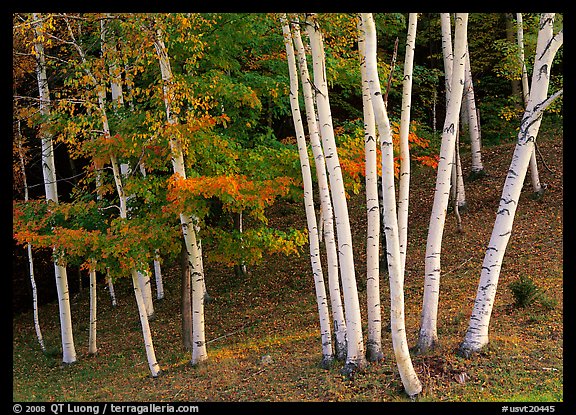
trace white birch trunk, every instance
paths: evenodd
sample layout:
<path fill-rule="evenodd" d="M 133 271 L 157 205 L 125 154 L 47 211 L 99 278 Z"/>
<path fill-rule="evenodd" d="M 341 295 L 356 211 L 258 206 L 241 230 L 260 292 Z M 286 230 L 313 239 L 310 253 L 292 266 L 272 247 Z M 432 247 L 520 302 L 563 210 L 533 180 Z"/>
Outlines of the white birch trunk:
<path fill-rule="evenodd" d="M 405 268 L 408 239 L 407 240 L 408 228 L 409 196 L 410 174 L 410 158 L 408 137 L 410 130 L 412 88 L 413 70 L 413 65 L 418 14 L 410 12 L 409 17 L 404 66 L 403 91 L 400 130 L 400 169 L 399 186 L 398 209 L 399 242 L 401 261 L 401 275 L 405 276 Z"/>
<path fill-rule="evenodd" d="M 523 24 L 522 13 L 517 13 L 517 40 L 519 51 L 519 57 L 522 67 L 522 92 L 524 107 L 527 108 L 530 91 L 529 86 L 527 69 L 524 52 L 523 29 Z M 530 165 L 531 181 L 534 194 L 540 197 L 544 192 L 546 187 L 541 185 L 537 166 L 535 148 L 532 155 L 531 154 Z"/>
<path fill-rule="evenodd" d="M 138 279 L 138 274 L 136 270 L 131 271 L 133 287 L 137 304 L 145 346 L 147 360 L 151 374 L 151 376 L 155 378 L 161 374 L 161 368 L 157 361 L 154 348 L 152 341 L 152 334 L 146 312 L 146 307 L 144 303 L 143 298 Z"/>
<path fill-rule="evenodd" d="M 435 347 L 438 341 L 437 332 L 437 319 L 441 271 L 440 260 L 442 239 L 449 197 L 456 138 L 458 127 L 460 107 L 463 93 L 468 13 L 457 13 L 455 20 L 455 34 L 453 67 L 445 69 L 451 72 L 451 81 L 449 99 L 443 131 L 435 190 L 426 247 L 424 289 L 422 313 L 418 344 L 419 352 L 425 352 Z M 443 43 L 447 40 L 443 35 Z"/>
<path fill-rule="evenodd" d="M 56 286 L 58 299 L 62 343 L 63 359 L 63 363 L 68 364 L 76 362 L 77 358 L 74 343 L 72 327 L 70 304 L 68 284 L 66 268 L 54 260 Z M 46 128 L 41 127 L 40 133 L 42 145 L 42 165 L 45 188 L 46 199 L 58 204 L 58 197 L 52 137 Z M 45 116 L 49 115 L 51 104 L 46 70 L 45 57 L 43 44 L 39 41 L 35 41 L 34 46 L 37 63 L 36 70 L 40 99 L 40 113 Z M 43 26 L 40 14 L 33 13 L 35 36 L 38 38 L 43 35 Z"/>
<path fill-rule="evenodd" d="M 335 141 L 329 100 L 325 67 L 322 35 L 315 16 L 307 14 L 306 25 L 311 47 L 313 62 L 313 83 L 316 94 L 316 99 L 321 136 L 328 174 L 336 224 L 339 259 L 343 291 L 347 333 L 347 355 L 345 372 L 351 372 L 356 368 L 363 368 L 366 364 L 362 334 L 362 325 L 359 301 L 355 274 L 350 224 L 344 184 Z"/>
<path fill-rule="evenodd" d="M 469 53 L 467 44 L 467 52 L 465 66 L 466 73 L 465 78 L 464 92 L 465 96 L 465 108 L 467 108 L 467 116 L 471 149 L 471 173 L 476 176 L 482 175 L 484 172 L 484 167 L 482 163 L 481 152 L 481 139 L 476 107 L 474 90 L 471 70 Z"/>
<path fill-rule="evenodd" d="M 360 68 L 362 83 L 365 161 L 366 204 L 367 216 L 367 232 L 366 261 L 367 275 L 366 286 L 368 327 L 367 331 L 366 354 L 367 360 L 372 362 L 382 360 L 384 356 L 382 352 L 382 320 L 380 300 L 380 266 L 379 255 L 380 233 L 380 211 L 378 193 L 377 166 L 376 127 L 371 98 L 369 81 L 366 71 L 365 46 L 366 37 L 362 19 L 360 17 L 357 22 L 358 30 L 358 47 L 360 59 Z"/>
<path fill-rule="evenodd" d="M 290 81 L 290 101 L 297 140 L 304 191 L 304 200 L 308 231 L 310 257 L 315 286 L 316 297 L 319 315 L 321 340 L 323 358 L 321 366 L 328 368 L 333 360 L 333 350 L 331 338 L 330 316 L 320 256 L 320 249 L 313 195 L 313 185 L 304 130 L 299 103 L 298 73 L 290 28 L 285 15 L 281 19 L 285 45 L 286 48 Z"/>
<path fill-rule="evenodd" d="M 205 295 L 204 274 L 200 247 L 196 237 L 197 228 L 191 216 L 181 212 L 180 219 L 184 240 L 191 272 L 192 299 L 193 341 L 191 365 L 197 365 L 208 359 L 206 348 L 204 322 L 204 301 Z M 179 122 L 173 114 L 171 107 L 173 78 L 168 55 L 161 30 L 157 29 L 154 42 L 162 75 L 164 100 L 168 124 L 175 125 Z M 173 171 L 181 177 L 186 178 L 183 149 L 178 136 L 172 135 L 170 139 L 170 143 Z"/>
<path fill-rule="evenodd" d="M 159 253 L 157 249 L 155 252 L 155 258 L 153 263 L 154 267 L 155 280 L 156 282 L 157 299 L 160 300 L 164 299 L 164 289 L 161 268 L 161 264 L 159 258 Z"/>
<path fill-rule="evenodd" d="M 382 96 L 377 68 L 377 45 L 375 24 L 371 13 L 361 13 L 366 37 L 365 52 L 366 70 L 369 83 L 374 114 L 381 140 L 382 160 L 382 187 L 384 202 L 384 219 L 390 290 L 391 328 L 393 348 L 400 376 L 406 393 L 411 397 L 421 393 L 422 387 L 411 361 L 405 330 L 403 277 L 401 273 L 401 259 L 400 254 L 394 178 L 394 160 L 392 134 L 385 104 Z"/>
<path fill-rule="evenodd" d="M 516 146 L 504 185 L 491 237 L 484 258 L 476 298 L 465 337 L 459 349 L 460 354 L 467 356 L 478 351 L 489 342 L 488 332 L 490 319 L 495 299 L 498 281 L 506 248 L 511 235 L 515 215 L 531 156 L 534 151 L 534 146 L 541 122 L 543 111 L 562 91 L 547 98 L 549 85 L 551 67 L 554 56 L 563 42 L 563 31 L 553 35 L 554 13 L 543 13 L 540 18 L 540 25 L 535 56 L 535 61 L 528 104 L 521 123 Z"/>
<path fill-rule="evenodd" d="M 27 243 L 27 248 L 29 267 L 29 273 L 32 291 L 33 319 L 36 336 L 42 351 L 46 354 L 46 348 L 44 343 L 40 325 L 39 322 L 38 308 L 37 293 L 37 289 L 34 272 L 33 253 L 31 244 Z M 20 165 L 22 171 L 22 175 L 24 190 L 24 200 L 29 201 L 29 196 L 27 182 L 27 178 L 25 170 L 24 153 L 22 147 L 22 139 L 20 125 L 20 121 L 18 121 L 18 135 L 17 142 Z"/>
<path fill-rule="evenodd" d="M 164 297 L 164 291 L 160 259 L 160 254 L 158 248 L 155 251 L 155 258 L 153 261 L 154 272 L 156 284 L 157 298 L 158 300 L 162 300 Z M 147 174 L 146 169 L 142 161 L 139 165 L 140 172 L 144 178 Z"/>
<path fill-rule="evenodd" d="M 293 38 L 297 53 L 307 119 L 307 125 L 314 159 L 319 190 L 321 208 L 320 215 L 326 251 L 329 290 L 334 330 L 334 346 L 337 359 L 342 360 L 346 359 L 347 347 L 346 323 L 340 288 L 338 256 L 334 230 L 334 216 L 326 169 L 326 165 L 317 122 L 310 76 L 309 75 L 305 50 L 301 37 L 299 24 L 292 24 Z"/>
<path fill-rule="evenodd" d="M 97 285 L 96 278 L 95 261 L 92 262 L 89 268 L 90 294 L 90 307 L 89 330 L 88 354 L 93 354 L 97 353 L 97 294 L 96 289 Z"/>
<path fill-rule="evenodd" d="M 149 320 L 153 320 L 155 316 L 152 296 L 152 292 L 149 274 L 147 270 L 143 271 L 138 271 L 138 278 L 145 306 L 146 306 L 147 314 Z M 121 163 L 120 166 L 121 179 L 126 179 L 130 175 L 131 171 L 130 166 L 126 163 Z M 126 218 L 129 211 L 127 204 L 128 199 L 135 197 L 131 195 L 125 197 L 125 201 L 123 205 L 126 210 Z M 104 130 L 110 132 L 107 126 Z M 113 98 L 114 100 L 114 93 Z"/>

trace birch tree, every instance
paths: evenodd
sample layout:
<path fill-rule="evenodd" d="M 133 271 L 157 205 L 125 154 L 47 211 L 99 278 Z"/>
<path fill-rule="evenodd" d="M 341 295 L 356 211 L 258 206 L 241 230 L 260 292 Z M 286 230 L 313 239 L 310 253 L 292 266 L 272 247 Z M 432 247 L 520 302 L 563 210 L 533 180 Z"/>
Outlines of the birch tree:
<path fill-rule="evenodd" d="M 72 328 L 71 314 L 69 292 L 66 267 L 55 259 L 54 263 L 62 343 L 63 364 L 73 364 L 77 359 Z M 51 102 L 46 67 L 44 48 L 42 41 L 45 35 L 42 16 L 38 13 L 33 13 L 33 25 L 35 33 L 34 52 L 36 59 L 36 71 L 40 100 L 40 114 L 45 117 L 49 116 Z M 40 129 L 40 136 L 42 144 L 42 166 L 46 200 L 58 204 L 58 195 L 52 136 L 46 126 L 42 125 Z"/>
<path fill-rule="evenodd" d="M 32 244 L 28 242 L 26 246 L 27 250 L 29 267 L 29 275 L 31 284 L 32 292 L 33 319 L 36 336 L 42 351 L 46 353 L 47 350 L 45 346 L 39 320 L 37 294 L 37 288 L 35 279 Z M 18 132 L 16 140 L 24 191 L 24 199 L 27 203 L 29 196 L 25 166 L 25 153 L 23 147 L 23 139 L 20 126 L 20 120 L 18 120 Z"/>
<path fill-rule="evenodd" d="M 460 355 L 468 356 L 482 349 L 489 341 L 489 323 L 494 303 L 504 254 L 513 229 L 513 223 L 521 192 L 535 144 L 544 111 L 549 104 L 562 93 L 562 89 L 548 97 L 551 69 L 554 57 L 563 43 L 563 29 L 554 35 L 553 26 L 555 13 L 541 13 L 534 65 L 528 103 L 520 125 L 520 130 L 510 166 L 504 184 L 491 237 L 484 258 L 476 298 L 465 337 L 459 348 Z"/>
<path fill-rule="evenodd" d="M 340 268 L 345 312 L 347 335 L 347 355 L 344 373 L 351 373 L 357 368 L 362 369 L 366 364 L 364 353 L 364 344 L 362 336 L 362 324 L 354 264 L 350 223 L 343 179 L 335 140 L 328 94 L 322 34 L 315 14 L 306 14 L 306 27 L 310 42 L 313 64 L 313 88 L 315 92 L 321 136 L 328 174 L 336 224 Z"/>
<path fill-rule="evenodd" d="M 347 343 L 346 326 L 339 279 L 339 269 L 338 256 L 334 228 L 334 213 L 330 193 L 326 168 L 326 163 L 322 146 L 314 102 L 314 97 L 311 78 L 309 74 L 304 44 L 301 37 L 300 26 L 299 22 L 293 22 L 292 27 L 293 39 L 297 54 L 297 60 L 303 92 L 306 113 L 307 125 L 316 171 L 320 201 L 320 217 L 322 232 L 319 237 L 323 236 L 326 252 L 329 294 L 333 321 L 335 355 L 338 360 L 345 360 L 347 352 Z"/>
<path fill-rule="evenodd" d="M 285 14 L 281 20 L 287 56 L 290 81 L 290 102 L 296 134 L 304 191 L 304 200 L 308 231 L 310 257 L 315 286 L 316 297 L 320 321 L 320 329 L 323 359 L 322 366 L 328 368 L 333 360 L 333 351 L 330 326 L 330 317 L 321 261 L 319 240 L 313 196 L 313 185 L 304 130 L 299 104 L 298 72 L 290 28 Z"/>
<path fill-rule="evenodd" d="M 377 68 L 376 30 L 372 14 L 362 12 L 361 17 L 366 39 L 365 48 L 365 57 L 367 78 L 369 84 L 374 115 L 381 140 L 382 160 L 382 189 L 384 200 L 384 221 L 386 236 L 387 257 L 390 288 L 390 310 L 392 342 L 397 365 L 406 393 L 410 396 L 415 396 L 421 392 L 422 386 L 413 367 L 409 352 L 405 329 L 403 277 L 401 273 L 402 269 L 399 243 L 394 176 L 394 160 L 392 134 L 385 104 L 382 96 Z"/>
<path fill-rule="evenodd" d="M 380 301 L 380 277 L 379 262 L 380 226 L 380 210 L 378 192 L 376 133 L 376 127 L 371 97 L 369 81 L 367 75 L 365 53 L 366 33 L 364 29 L 362 19 L 358 17 L 358 47 L 360 58 L 360 68 L 362 83 L 363 115 L 364 125 L 365 171 L 367 227 L 366 264 L 367 271 L 366 280 L 368 330 L 367 329 L 366 356 L 368 361 L 381 361 L 384 357 L 382 350 L 382 321 Z"/>
<path fill-rule="evenodd" d="M 190 272 L 192 294 L 191 298 L 193 334 L 191 365 L 197 365 L 208 359 L 206 348 L 204 321 L 204 277 L 196 225 L 191 215 L 183 212 L 179 215 Z M 178 121 L 172 109 L 173 93 L 173 76 L 168 54 L 163 38 L 163 31 L 158 27 L 154 34 L 154 44 L 161 71 L 163 95 L 168 126 L 176 126 Z M 170 138 L 171 159 L 174 173 L 184 179 L 186 178 L 183 147 L 180 137 L 174 131 Z"/>
<path fill-rule="evenodd" d="M 435 347 L 438 341 L 437 332 L 437 319 L 441 271 L 440 262 L 442 239 L 450 190 L 452 167 L 454 160 L 455 145 L 458 128 L 460 108 L 462 99 L 464 83 L 468 13 L 457 13 L 455 19 L 455 35 L 452 72 L 451 77 L 449 100 L 443 129 L 434 196 L 426 247 L 425 262 L 424 293 L 420 328 L 417 348 L 421 352 L 425 352 Z"/>
<path fill-rule="evenodd" d="M 418 13 L 409 13 L 408 28 L 404 66 L 403 89 L 399 143 L 400 141 L 400 164 L 398 208 L 399 244 L 401 268 L 401 275 L 405 276 L 405 268 L 408 239 L 408 224 L 410 171 L 409 134 L 411 114 L 412 92 L 413 66 L 416 34 L 418 17 Z"/>
<path fill-rule="evenodd" d="M 152 377 L 157 377 L 161 372 L 161 368 L 157 361 L 154 348 L 148 319 L 146 306 L 144 302 L 143 296 L 138 277 L 138 270 L 132 268 L 131 273 L 134 292 L 138 309 L 148 363 Z M 96 91 L 100 115 L 104 137 L 110 137 L 111 133 L 106 110 L 106 89 L 97 79 L 90 69 L 84 50 L 76 40 L 71 26 L 68 17 L 64 15 L 65 20 L 71 39 L 71 43 L 76 49 L 82 61 L 84 70 Z M 119 215 L 121 219 L 128 220 L 127 197 L 122 180 L 122 173 L 116 154 L 110 153 L 110 159 L 115 187 L 119 198 Z"/>
<path fill-rule="evenodd" d="M 468 43 L 466 47 L 467 50 L 465 66 L 464 100 L 466 111 L 471 148 L 471 177 L 479 177 L 485 175 L 484 167 L 482 162 L 481 151 L 481 144 L 480 129 L 478 117 L 471 69 Z"/>
<path fill-rule="evenodd" d="M 523 22 L 522 13 L 517 13 L 517 41 L 519 52 L 519 60 L 522 67 L 522 93 L 524 108 L 527 109 L 529 97 L 530 90 L 528 80 L 527 66 L 526 66 L 524 50 Z M 538 171 L 536 156 L 536 152 L 535 150 L 531 156 L 530 163 L 531 182 L 534 194 L 537 197 L 541 197 L 547 187 L 541 184 Z"/>

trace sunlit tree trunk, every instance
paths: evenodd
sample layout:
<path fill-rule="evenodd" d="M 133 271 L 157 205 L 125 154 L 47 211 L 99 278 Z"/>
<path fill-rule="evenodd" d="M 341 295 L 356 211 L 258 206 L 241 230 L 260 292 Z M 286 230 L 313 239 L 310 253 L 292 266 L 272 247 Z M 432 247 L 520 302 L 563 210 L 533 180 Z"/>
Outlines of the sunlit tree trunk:
<path fill-rule="evenodd" d="M 333 350 L 331 338 L 330 315 L 321 262 L 318 232 L 313 196 L 313 186 L 309 163 L 308 153 L 299 102 L 298 74 L 290 27 L 284 14 L 281 20 L 287 56 L 290 80 L 290 101 L 296 134 L 304 191 L 304 200 L 308 231 L 310 257 L 315 286 L 317 304 L 319 313 L 321 341 L 323 358 L 322 366 L 328 368 L 333 360 Z"/>
<path fill-rule="evenodd" d="M 524 108 L 527 108 L 530 91 L 529 86 L 527 68 L 524 55 L 523 24 L 522 13 L 517 13 L 517 40 L 519 51 L 519 59 L 522 66 L 522 93 Z M 539 198 L 544 193 L 546 186 L 541 184 L 537 167 L 536 152 L 534 148 L 530 161 L 530 165 L 531 181 L 534 194 Z"/>
<path fill-rule="evenodd" d="M 197 230 L 196 224 L 191 216 L 185 213 L 180 213 L 180 220 L 190 268 L 192 297 L 191 295 L 193 326 L 193 343 L 191 365 L 197 365 L 208 359 L 206 348 L 204 322 L 204 274 L 199 243 L 196 236 Z M 164 43 L 162 31 L 158 28 L 155 34 L 154 43 L 159 62 L 163 85 L 163 94 L 168 124 L 172 126 L 179 124 L 172 111 L 172 100 L 173 92 L 172 88 L 173 76 L 166 47 Z M 180 138 L 173 133 L 170 138 L 173 172 L 182 178 L 186 178 L 184 155 Z"/>
<path fill-rule="evenodd" d="M 459 349 L 460 354 L 467 356 L 482 349 L 489 341 L 488 331 L 491 314 L 495 299 L 498 281 L 506 248 L 512 232 L 513 223 L 520 196 L 541 122 L 544 109 L 563 91 L 560 91 L 548 97 L 548 92 L 552 62 L 557 51 L 563 43 L 563 30 L 554 35 L 553 31 L 554 13 L 543 13 L 540 18 L 540 22 L 530 94 L 527 107 L 521 122 L 517 141 L 508 173 L 506 177 L 491 237 L 484 258 L 476 298 L 465 337 Z"/>
<path fill-rule="evenodd" d="M 366 72 L 369 83 L 374 114 L 381 140 L 382 160 L 382 182 L 384 202 L 384 223 L 385 227 L 390 291 L 390 310 L 392 342 L 397 365 L 405 391 L 410 397 L 418 394 L 422 391 L 422 386 L 414 369 L 411 360 L 406 335 L 404 309 L 404 294 L 403 281 L 399 243 L 394 176 L 394 160 L 392 134 L 385 104 L 382 96 L 377 68 L 377 41 L 375 24 L 371 13 L 362 13 L 361 17 L 366 40 L 365 49 Z"/>
<path fill-rule="evenodd" d="M 66 267 L 55 259 L 54 263 L 60 322 L 62 343 L 63 363 L 68 364 L 74 363 L 77 359 L 73 336 L 69 293 Z M 40 39 L 44 38 L 44 31 L 41 14 L 33 13 L 33 25 L 35 32 L 34 52 L 36 59 L 36 72 L 40 98 L 40 113 L 45 117 L 49 115 L 51 102 L 46 69 L 44 47 Z M 54 151 L 51 134 L 45 126 L 40 127 L 40 136 L 42 144 L 42 166 L 45 188 L 46 200 L 58 204 L 56 173 L 54 159 Z"/>
<path fill-rule="evenodd" d="M 440 263 L 442 239 L 449 197 L 456 138 L 458 131 L 459 115 L 462 98 L 464 81 L 468 13 L 457 13 L 455 19 L 455 35 L 453 59 L 449 99 L 443 131 L 434 196 L 426 247 L 424 289 L 422 312 L 418 343 L 418 351 L 425 352 L 434 348 L 438 341 L 437 332 L 437 321 L 441 268 Z M 442 13 L 444 21 L 447 14 Z M 442 41 L 446 41 L 445 36 Z"/>
<path fill-rule="evenodd" d="M 46 348 L 44 343 L 40 325 L 38 312 L 37 289 L 34 272 L 34 267 L 32 245 L 28 242 L 27 248 L 29 267 L 29 273 L 32 291 L 33 319 L 36 336 L 42 351 L 46 354 Z M 26 172 L 25 171 L 24 151 L 22 145 L 23 138 L 21 134 L 20 121 L 18 119 L 18 128 L 17 143 L 19 159 L 24 189 L 24 200 L 28 202 L 29 197 Z"/>
<path fill-rule="evenodd" d="M 334 228 L 334 216 L 327 175 L 326 165 L 317 123 L 312 86 L 307 64 L 305 48 L 301 38 L 299 23 L 292 24 L 294 42 L 298 58 L 298 62 L 306 112 L 307 124 L 316 170 L 320 199 L 320 215 L 326 252 L 329 294 L 333 319 L 335 357 L 340 360 L 346 359 L 347 349 L 346 323 L 345 319 L 339 280 L 339 269 L 337 249 Z"/>
<path fill-rule="evenodd" d="M 362 19 L 358 17 L 358 47 L 360 58 L 360 68 L 362 83 L 365 161 L 365 175 L 367 222 L 366 268 L 367 272 L 366 286 L 368 327 L 367 331 L 366 352 L 367 361 L 381 361 L 384 356 L 382 352 L 382 319 L 380 301 L 380 277 L 379 262 L 380 226 L 380 211 L 378 193 L 377 166 L 376 127 L 371 99 L 369 80 L 366 71 L 365 46 L 366 39 Z"/>
<path fill-rule="evenodd" d="M 153 377 L 157 377 L 161 372 L 161 368 L 156 359 L 154 347 L 152 341 L 152 336 L 146 312 L 146 307 L 143 301 L 143 297 L 140 291 L 140 285 L 138 279 L 138 274 L 136 270 L 131 270 L 132 277 L 133 289 L 134 289 L 137 306 L 141 323 L 147 358 L 149 369 Z"/>
<path fill-rule="evenodd" d="M 325 69 L 325 59 L 322 35 L 314 14 L 307 14 L 306 19 L 306 26 L 312 52 L 313 66 L 313 87 L 315 92 L 321 136 L 328 174 L 336 224 L 339 259 L 344 300 L 347 334 L 347 354 L 345 372 L 352 372 L 356 368 L 363 368 L 366 364 L 362 334 L 362 325 L 359 300 L 355 274 L 353 255 L 351 230 L 343 178 L 334 136 Z"/>

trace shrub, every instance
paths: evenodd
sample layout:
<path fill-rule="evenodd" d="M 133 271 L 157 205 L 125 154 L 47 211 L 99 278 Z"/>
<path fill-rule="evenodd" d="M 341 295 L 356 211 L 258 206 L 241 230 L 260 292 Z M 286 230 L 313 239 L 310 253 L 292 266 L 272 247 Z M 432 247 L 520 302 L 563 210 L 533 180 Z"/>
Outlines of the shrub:
<path fill-rule="evenodd" d="M 539 293 L 538 288 L 535 284 L 530 278 L 522 275 L 519 279 L 513 282 L 508 285 L 514 296 L 515 300 L 515 305 L 519 307 L 525 307 L 532 304 L 537 298 Z"/>

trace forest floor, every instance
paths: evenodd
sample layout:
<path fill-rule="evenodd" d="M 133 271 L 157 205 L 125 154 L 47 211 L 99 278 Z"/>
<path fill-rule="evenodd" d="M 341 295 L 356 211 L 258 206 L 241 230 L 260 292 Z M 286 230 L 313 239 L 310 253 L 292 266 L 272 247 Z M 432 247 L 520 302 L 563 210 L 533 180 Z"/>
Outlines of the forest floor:
<path fill-rule="evenodd" d="M 150 378 L 136 307 L 129 279 L 116 282 L 119 305 L 114 309 L 103 284 L 98 288 L 98 354 L 87 355 L 89 306 L 87 289 L 72 298 L 73 323 L 78 363 L 62 367 L 57 301 L 42 305 L 38 314 L 49 353 L 42 354 L 36 341 L 31 310 L 13 315 L 13 401 L 67 401 L 82 402 L 105 401 L 159 402 L 368 401 L 407 401 L 394 360 L 390 333 L 384 329 L 382 341 L 385 358 L 349 379 L 340 374 L 341 361 L 328 370 L 320 368 L 321 349 L 317 308 L 307 246 L 299 257 L 273 256 L 251 269 L 247 278 L 237 278 L 231 268 L 205 263 L 208 292 L 213 299 L 205 308 L 205 325 L 209 362 L 197 367 L 189 366 L 190 354 L 181 347 L 180 324 L 180 273 L 177 266 L 164 266 L 165 300 L 155 302 L 156 319 L 151 322 L 155 351 L 164 373 L 156 379 Z M 484 148 L 482 155 L 487 177 L 466 183 L 467 211 L 462 214 L 464 233 L 458 233 L 454 213 L 448 214 L 443 240 L 438 332 L 441 347 L 425 355 L 413 355 L 413 364 L 424 387 L 418 401 L 435 402 L 526 401 L 563 402 L 563 142 L 561 133 L 541 134 L 538 141 L 542 158 L 538 159 L 541 181 L 549 186 L 543 198 L 532 200 L 530 183 L 527 178 L 504 261 L 490 325 L 490 343 L 482 352 L 467 359 L 455 355 L 465 333 L 475 297 L 484 253 L 491 233 L 505 175 L 511 160 L 514 143 Z M 424 255 L 435 177 L 429 167 L 412 168 L 408 247 L 405 286 L 406 326 L 409 345 L 416 345 L 423 292 Z M 366 220 L 364 192 L 348 199 L 354 240 L 356 272 L 363 318 L 366 322 L 365 245 Z M 277 205 L 269 213 L 271 226 L 306 228 L 302 202 Z M 527 308 L 516 307 L 509 284 L 523 276 L 531 278 L 542 295 Z M 389 318 L 388 278 L 384 275 L 381 280 L 384 328 Z M 465 176 L 470 162 L 470 153 L 463 151 L 462 160 Z"/>

